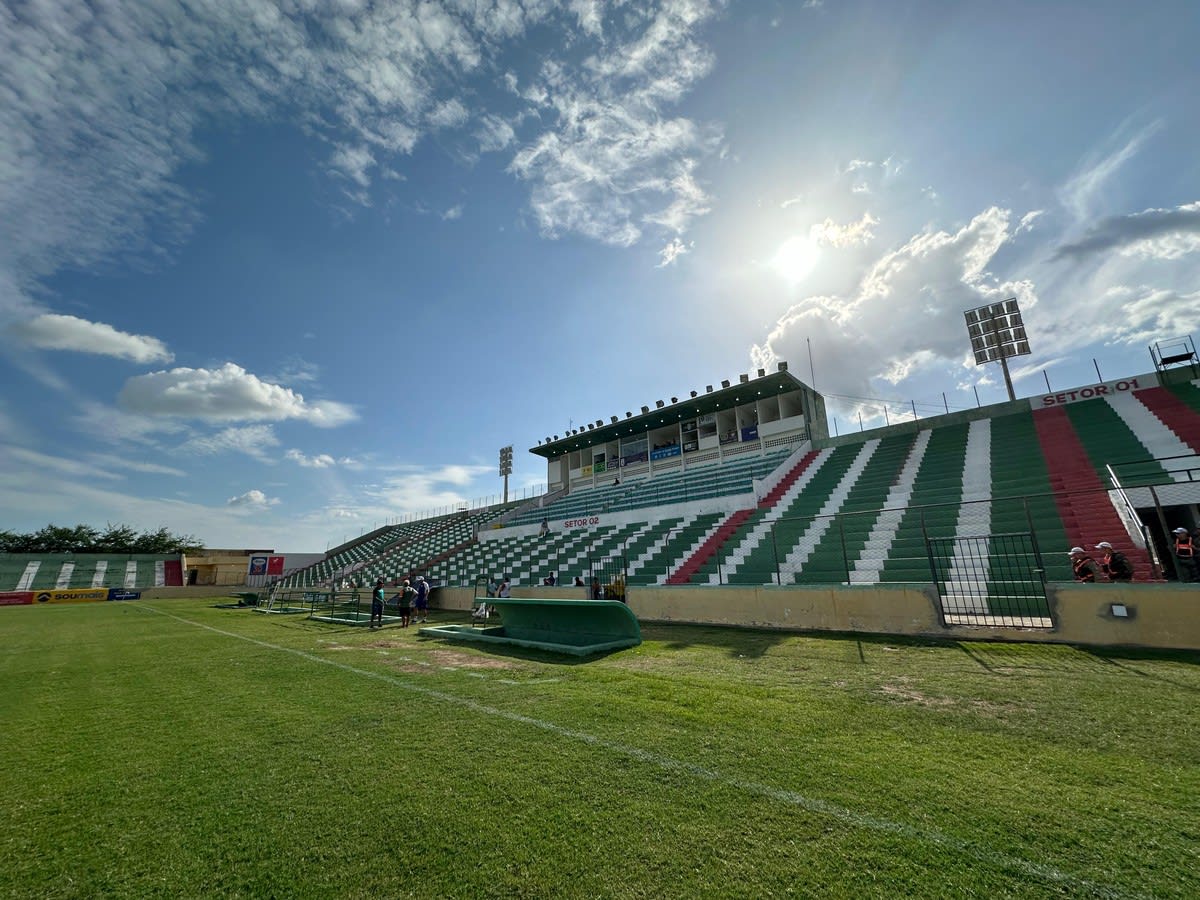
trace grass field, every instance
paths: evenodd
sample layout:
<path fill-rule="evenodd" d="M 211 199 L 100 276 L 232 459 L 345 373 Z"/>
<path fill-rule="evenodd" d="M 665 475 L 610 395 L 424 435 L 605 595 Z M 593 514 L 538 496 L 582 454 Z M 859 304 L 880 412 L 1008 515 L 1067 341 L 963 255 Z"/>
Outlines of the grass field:
<path fill-rule="evenodd" d="M 1200 656 L 1038 645 L 945 643 L 646 625 L 642 647 L 584 662 L 447 645 L 393 626 L 376 632 L 214 607 L 211 600 L 0 608 L 0 895 L 18 897 L 583 897 L 1200 896 Z"/>

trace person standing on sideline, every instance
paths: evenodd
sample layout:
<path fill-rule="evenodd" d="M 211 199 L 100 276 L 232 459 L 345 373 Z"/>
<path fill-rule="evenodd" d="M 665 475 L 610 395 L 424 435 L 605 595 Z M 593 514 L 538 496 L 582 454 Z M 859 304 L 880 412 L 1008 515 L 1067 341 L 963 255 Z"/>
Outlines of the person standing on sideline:
<path fill-rule="evenodd" d="M 1069 553 L 1072 563 L 1073 572 L 1076 580 L 1083 583 L 1094 583 L 1102 573 L 1100 567 L 1093 558 L 1087 555 L 1083 547 L 1072 547 Z"/>
<path fill-rule="evenodd" d="M 402 625 L 406 627 L 410 622 L 410 609 L 415 599 L 417 592 L 411 585 L 408 579 L 404 579 L 403 586 L 400 595 L 399 602 L 401 610 L 402 621 Z"/>
<path fill-rule="evenodd" d="M 1180 527 L 1174 529 L 1175 540 L 1173 549 L 1175 557 L 1180 581 L 1187 583 L 1194 583 L 1200 580 L 1200 574 L 1197 570 L 1196 544 L 1186 528 Z"/>
<path fill-rule="evenodd" d="M 1103 541 L 1096 545 L 1096 549 L 1101 551 L 1102 557 L 1100 564 L 1103 571 L 1110 581 L 1128 583 L 1133 580 L 1134 572 L 1133 566 L 1126 556 L 1122 553 L 1113 549 L 1111 543 Z"/>
<path fill-rule="evenodd" d="M 510 585 L 507 577 L 502 577 L 497 593 L 497 598 L 506 598 L 510 597 Z"/>
<path fill-rule="evenodd" d="M 380 578 L 376 583 L 372 595 L 372 599 L 370 621 L 369 627 L 374 628 L 378 622 L 378 627 L 382 627 L 382 621 L 384 605 L 384 598 L 385 594 L 384 587 L 384 579 Z"/>
<path fill-rule="evenodd" d="M 422 623 L 427 622 L 429 586 L 423 576 L 418 575 L 416 579 L 415 598 L 415 620 Z"/>

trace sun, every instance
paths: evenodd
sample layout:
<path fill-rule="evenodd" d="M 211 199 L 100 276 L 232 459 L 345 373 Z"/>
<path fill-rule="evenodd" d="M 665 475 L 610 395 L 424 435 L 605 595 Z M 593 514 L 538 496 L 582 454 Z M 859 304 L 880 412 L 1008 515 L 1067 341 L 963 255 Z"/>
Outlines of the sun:
<path fill-rule="evenodd" d="M 785 279 L 793 284 L 803 281 L 812 271 L 819 260 L 820 254 L 819 248 L 809 238 L 797 235 L 790 238 L 780 247 L 770 261 L 771 266 Z"/>

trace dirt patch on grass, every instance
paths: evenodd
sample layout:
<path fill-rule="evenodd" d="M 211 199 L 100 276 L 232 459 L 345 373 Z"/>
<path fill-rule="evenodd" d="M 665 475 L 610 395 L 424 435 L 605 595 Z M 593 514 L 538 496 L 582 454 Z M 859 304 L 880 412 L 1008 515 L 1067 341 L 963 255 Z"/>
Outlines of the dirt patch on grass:
<path fill-rule="evenodd" d="M 434 663 L 441 666 L 452 666 L 464 668 L 483 669 L 514 669 L 519 668 L 518 664 L 510 660 L 501 658 L 476 656 L 458 651 L 443 649 L 432 650 L 430 655 Z"/>
<path fill-rule="evenodd" d="M 430 672 L 440 668 L 456 668 L 482 670 L 510 670 L 520 668 L 520 664 L 508 659 L 484 656 L 476 656 L 465 652 L 442 648 L 427 650 L 407 642 L 394 641 L 385 639 L 364 645 L 373 649 L 404 649 L 408 655 L 388 662 L 395 668 L 405 672 Z M 421 660 L 413 660 L 414 656 L 420 656 Z"/>
<path fill-rule="evenodd" d="M 879 691 L 886 696 L 906 702 L 916 703 L 923 706 L 931 708 L 948 707 L 956 705 L 956 701 L 950 698 L 940 697 L 931 697 L 907 685 L 906 684 L 884 684 Z"/>
<path fill-rule="evenodd" d="M 1022 709 L 1018 705 L 1001 703 L 980 699 L 929 696 L 918 690 L 909 683 L 909 679 L 901 678 L 880 687 L 879 693 L 896 702 L 913 703 L 929 708 L 943 709 L 958 708 L 966 708 L 980 715 L 994 718 Z"/>

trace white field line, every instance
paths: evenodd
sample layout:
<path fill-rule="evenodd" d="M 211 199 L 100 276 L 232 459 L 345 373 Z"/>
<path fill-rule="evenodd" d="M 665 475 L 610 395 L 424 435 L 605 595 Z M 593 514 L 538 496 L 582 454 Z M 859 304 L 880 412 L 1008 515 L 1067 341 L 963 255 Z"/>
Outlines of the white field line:
<path fill-rule="evenodd" d="M 1130 893 L 1051 866 L 1015 857 L 946 834 L 935 829 L 922 828 L 855 811 L 821 799 L 724 774 L 715 770 L 555 724 L 545 720 L 489 706 L 478 701 L 415 684 L 393 675 L 362 669 L 301 650 L 279 645 L 184 618 L 138 601 L 126 601 L 128 605 L 147 610 L 185 624 L 397 687 L 403 690 L 459 706 L 480 714 L 528 726 L 635 760 L 672 773 L 682 773 L 833 819 L 849 826 L 895 835 L 931 844 L 968 857 L 998 869 L 1016 870 L 1041 879 L 1087 890 L 1097 896 L 1117 898 L 1149 896 Z"/>

